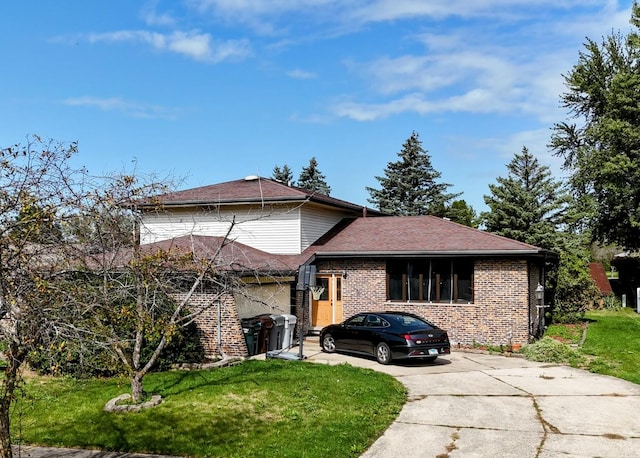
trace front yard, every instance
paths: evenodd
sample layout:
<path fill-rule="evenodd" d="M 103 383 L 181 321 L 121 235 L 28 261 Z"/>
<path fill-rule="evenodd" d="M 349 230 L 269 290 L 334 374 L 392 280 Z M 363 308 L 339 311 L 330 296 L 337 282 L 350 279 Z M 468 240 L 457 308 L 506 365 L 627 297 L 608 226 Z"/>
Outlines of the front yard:
<path fill-rule="evenodd" d="M 584 321 L 578 324 L 554 324 L 549 327 L 543 339 L 537 343 L 524 348 L 523 353 L 532 359 L 561 362 L 593 372 L 612 376 L 640 384 L 640 315 L 630 308 L 617 310 L 595 310 L 587 312 Z M 561 342 L 563 346 L 552 342 Z"/>
<path fill-rule="evenodd" d="M 144 382 L 148 393 L 161 394 L 164 400 L 160 406 L 136 413 L 107 413 L 102 409 L 108 400 L 128 391 L 128 379 L 81 379 L 28 376 L 12 414 L 13 440 L 25 444 L 190 456 L 261 457 L 356 457 L 368 448 L 398 415 L 406 399 L 405 389 L 398 381 L 383 373 L 342 365 L 333 366 L 276 360 L 252 361 L 227 368 L 197 371 L 175 371 L 151 374 Z M 590 311 L 580 325 L 552 325 L 540 342 L 524 347 L 523 354 L 531 350 L 553 362 L 559 362 L 624 379 L 640 384 L 640 316 L 629 308 L 617 311 Z"/>
<path fill-rule="evenodd" d="M 239 365 L 215 370 L 167 372 L 152 374 L 144 381 L 147 392 L 161 394 L 164 400 L 159 406 L 136 413 L 109 413 L 102 411 L 106 401 L 129 390 L 127 379 L 97 379 L 78 381 L 66 378 L 29 377 L 12 415 L 13 439 L 24 444 L 154 453 L 185 456 L 263 457 L 358 457 L 395 419 L 406 399 L 405 389 L 398 381 L 385 374 L 344 365 L 331 366 L 290 361 L 267 360 L 263 361 L 248 361 Z"/>

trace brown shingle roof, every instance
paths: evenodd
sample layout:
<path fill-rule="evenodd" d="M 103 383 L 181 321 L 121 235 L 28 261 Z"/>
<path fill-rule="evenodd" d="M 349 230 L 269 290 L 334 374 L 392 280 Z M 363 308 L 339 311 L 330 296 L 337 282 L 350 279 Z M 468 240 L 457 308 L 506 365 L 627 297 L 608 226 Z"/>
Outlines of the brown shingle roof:
<path fill-rule="evenodd" d="M 345 219 L 331 231 L 299 255 L 275 255 L 235 242 L 230 242 L 224 246 L 217 265 L 228 270 L 250 272 L 293 273 L 299 266 L 314 257 L 338 257 L 449 256 L 453 255 L 466 256 L 542 256 L 550 253 L 537 247 L 485 232 L 432 216 L 388 217 Z M 225 238 L 202 236 L 185 236 L 141 246 L 145 251 L 152 252 L 157 249 L 170 250 L 193 251 L 197 257 L 211 258 Z M 120 262 L 129 260 L 127 254 Z"/>
<path fill-rule="evenodd" d="M 310 247 L 305 252 L 321 256 L 404 255 L 450 255 L 455 254 L 466 255 L 541 255 L 546 251 L 531 245 L 488 233 L 433 216 L 422 216 L 357 218 L 332 237 L 325 240 L 320 240 Z"/>
<path fill-rule="evenodd" d="M 600 263 L 589 263 L 590 274 L 601 294 L 604 296 L 614 294 L 610 283 L 606 275 L 603 265 Z"/>
<path fill-rule="evenodd" d="M 159 196 L 154 199 L 166 206 L 193 206 L 214 205 L 247 204 L 255 203 L 259 204 L 270 203 L 296 202 L 300 203 L 307 200 L 345 209 L 354 210 L 361 214 L 365 208 L 362 206 L 328 196 L 285 184 L 268 178 L 258 177 L 246 177 L 248 178 L 174 192 Z M 380 212 L 370 209 L 365 209 L 368 214 L 380 214 Z"/>
<path fill-rule="evenodd" d="M 222 237 L 204 236 L 185 236 L 144 245 L 141 247 L 151 252 L 155 249 L 165 250 L 177 250 L 187 253 L 194 252 L 198 258 L 212 259 L 217 256 L 215 261 L 216 267 L 221 270 L 230 270 L 242 272 L 256 271 L 261 272 L 292 272 L 298 269 L 299 263 L 296 256 L 271 254 L 234 241 L 226 240 Z"/>

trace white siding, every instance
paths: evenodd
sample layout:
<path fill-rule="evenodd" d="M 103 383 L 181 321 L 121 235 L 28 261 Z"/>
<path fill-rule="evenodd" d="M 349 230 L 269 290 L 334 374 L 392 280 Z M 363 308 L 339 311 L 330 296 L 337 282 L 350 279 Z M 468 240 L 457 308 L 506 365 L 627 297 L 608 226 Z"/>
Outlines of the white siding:
<path fill-rule="evenodd" d="M 301 251 L 303 251 L 319 238 L 323 235 L 344 218 L 348 215 L 345 212 L 331 211 L 321 208 L 308 206 L 304 206 L 301 210 Z"/>
<path fill-rule="evenodd" d="M 299 254 L 301 245 L 300 216 L 299 208 L 287 208 L 283 207 L 275 210 L 251 209 L 238 209 L 215 212 L 173 212 L 169 214 L 151 214 L 145 215 L 141 229 L 141 243 L 145 244 L 187 235 L 225 236 L 231 221 L 235 219 L 236 224 L 231 234 L 231 238 L 246 245 L 274 254 Z"/>

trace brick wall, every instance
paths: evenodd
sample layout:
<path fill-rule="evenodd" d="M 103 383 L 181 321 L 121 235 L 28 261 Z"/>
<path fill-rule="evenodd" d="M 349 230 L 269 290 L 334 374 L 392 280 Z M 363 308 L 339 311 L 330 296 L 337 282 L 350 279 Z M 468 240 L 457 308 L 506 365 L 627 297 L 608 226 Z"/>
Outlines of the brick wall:
<path fill-rule="evenodd" d="M 474 264 L 474 304 L 463 304 L 411 302 L 390 302 L 386 300 L 386 264 L 384 260 L 371 259 L 369 260 L 349 260 L 323 261 L 317 264 L 318 271 L 340 271 L 346 274 L 343 287 L 343 319 L 362 311 L 381 311 L 390 310 L 411 312 L 421 316 L 447 330 L 453 345 L 487 344 L 491 345 L 526 344 L 529 340 L 531 300 L 531 285 L 534 279 L 537 286 L 539 270 L 532 269 L 527 260 L 521 259 L 488 259 L 476 260 Z M 535 302 L 533 308 L 535 313 Z"/>
<path fill-rule="evenodd" d="M 319 272 L 340 272 L 345 274 L 343 281 L 343 319 L 362 311 L 377 311 L 394 310 L 414 313 L 448 330 L 452 345 L 487 344 L 491 345 L 526 344 L 535 323 L 536 312 L 535 289 L 541 275 L 540 268 L 522 259 L 496 259 L 476 260 L 474 264 L 474 304 L 390 302 L 386 300 L 386 261 L 377 259 L 322 261 L 317 266 Z M 201 334 L 207 357 L 218 357 L 222 351 L 231 356 L 246 356 L 248 352 L 235 302 L 231 295 L 224 296 L 220 303 L 221 319 L 221 349 L 218 340 L 218 309 L 215 295 L 206 291 L 192 295 L 190 305 L 202 311 L 196 321 Z M 310 307 L 307 299 L 303 317 L 301 307 L 297 306 L 297 324 L 308 328 Z M 296 291 L 296 303 L 301 304 L 303 291 Z"/>
<path fill-rule="evenodd" d="M 229 356 L 247 356 L 248 352 L 234 298 L 229 294 L 225 294 L 220 300 L 220 338 L 219 342 L 218 309 L 218 298 L 216 294 L 206 291 L 193 294 L 189 301 L 189 305 L 198 313 L 196 321 L 207 358 L 217 358 L 223 353 Z M 183 299 L 184 295 L 176 295 L 177 300 Z"/>

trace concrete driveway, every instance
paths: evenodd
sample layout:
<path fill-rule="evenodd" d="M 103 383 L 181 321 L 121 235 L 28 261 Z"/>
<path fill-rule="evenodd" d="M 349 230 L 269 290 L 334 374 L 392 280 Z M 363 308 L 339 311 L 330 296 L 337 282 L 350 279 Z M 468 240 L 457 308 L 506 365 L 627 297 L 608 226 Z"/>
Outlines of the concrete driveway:
<path fill-rule="evenodd" d="M 640 385 L 563 366 L 531 362 L 522 358 L 457 351 L 432 363 L 409 363 L 384 366 L 371 359 L 321 352 L 317 342 L 307 338 L 303 347 L 304 353 L 311 362 L 333 364 L 345 363 L 388 373 L 403 383 L 408 391 L 409 400 L 394 423 L 362 456 L 368 458 L 404 456 L 419 457 L 616 457 L 640 457 Z"/>

